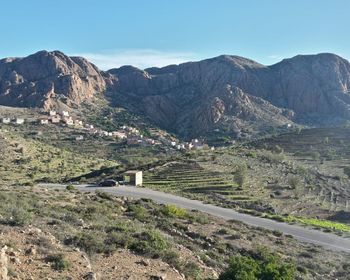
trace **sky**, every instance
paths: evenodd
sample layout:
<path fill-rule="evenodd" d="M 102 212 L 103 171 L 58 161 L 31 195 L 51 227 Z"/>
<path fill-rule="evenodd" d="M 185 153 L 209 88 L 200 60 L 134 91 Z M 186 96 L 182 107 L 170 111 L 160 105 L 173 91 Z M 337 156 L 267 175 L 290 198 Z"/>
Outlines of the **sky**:
<path fill-rule="evenodd" d="M 69 55 L 83 56 L 104 70 L 128 64 L 143 68 L 193 61 L 225 54 L 237 55 L 247 57 L 266 65 L 271 65 L 283 59 L 299 54 L 310 54 L 330 51 L 350 60 L 350 21 L 349 16 L 350 0 L 166 0 L 0 0 L 0 58 L 29 55 L 40 50 L 59 50 Z"/>

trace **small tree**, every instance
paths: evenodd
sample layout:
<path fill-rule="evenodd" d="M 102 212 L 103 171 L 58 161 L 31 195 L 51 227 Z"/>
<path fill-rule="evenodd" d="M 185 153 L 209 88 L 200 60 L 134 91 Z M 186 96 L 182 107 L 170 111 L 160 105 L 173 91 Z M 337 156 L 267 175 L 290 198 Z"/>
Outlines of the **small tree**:
<path fill-rule="evenodd" d="M 343 170 L 346 176 L 347 175 L 350 179 L 350 166 L 346 166 L 348 167 L 344 167 Z"/>
<path fill-rule="evenodd" d="M 301 191 L 301 181 L 299 177 L 295 176 L 290 176 L 288 179 L 288 183 L 290 186 L 294 191 L 294 193 L 295 197 L 299 197 L 301 193 L 302 189 Z"/>
<path fill-rule="evenodd" d="M 247 166 L 245 163 L 238 166 L 237 165 L 236 171 L 234 175 L 234 180 L 240 188 L 243 188 L 245 184 L 247 176 Z"/>
<path fill-rule="evenodd" d="M 298 188 L 298 187 L 300 184 L 300 179 L 296 176 L 290 176 L 288 179 L 288 183 L 292 189 L 294 189 Z"/>

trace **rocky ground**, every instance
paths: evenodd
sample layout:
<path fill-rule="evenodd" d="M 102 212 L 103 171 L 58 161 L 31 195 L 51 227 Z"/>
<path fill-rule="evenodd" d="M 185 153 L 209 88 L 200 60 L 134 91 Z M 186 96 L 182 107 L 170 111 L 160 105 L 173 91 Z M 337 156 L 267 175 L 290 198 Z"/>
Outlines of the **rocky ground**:
<path fill-rule="evenodd" d="M 0 198 L 2 202 L 0 206 L 0 247 L 1 279 L 174 279 L 217 279 L 219 275 L 226 267 L 229 257 L 236 255 L 251 256 L 255 258 L 262 252 L 267 250 L 273 253 L 284 262 L 293 264 L 296 268 L 296 279 L 316 280 L 321 279 L 347 279 L 347 272 L 350 266 L 348 254 L 335 253 L 313 245 L 300 243 L 291 237 L 279 233 L 248 226 L 234 221 L 225 221 L 197 212 L 190 212 L 174 206 L 159 205 L 147 200 L 132 200 L 124 198 L 113 197 L 105 193 L 81 193 L 77 191 L 53 191 L 35 187 L 0 187 Z"/>
<path fill-rule="evenodd" d="M 65 246 L 58 241 L 51 233 L 43 231 L 38 228 L 29 226 L 20 230 L 12 228 L 2 228 L 1 239 L 6 241 L 6 245 L 1 248 L 0 262 L 1 266 L 1 274 L 0 279 L 61 279 L 175 279 L 184 279 L 183 275 L 163 261 L 156 259 L 147 259 L 136 255 L 125 249 L 120 249 L 110 256 L 95 256 L 91 261 L 89 256 L 77 248 L 72 248 Z M 55 270 L 56 263 L 53 257 L 63 255 L 65 255 L 64 261 L 70 264 L 65 271 Z"/>

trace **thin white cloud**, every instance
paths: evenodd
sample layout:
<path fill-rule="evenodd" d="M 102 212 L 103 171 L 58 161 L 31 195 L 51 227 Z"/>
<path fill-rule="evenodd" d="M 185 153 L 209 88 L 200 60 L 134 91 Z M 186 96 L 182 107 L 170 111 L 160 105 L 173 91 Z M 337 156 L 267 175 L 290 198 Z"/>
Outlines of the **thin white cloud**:
<path fill-rule="evenodd" d="M 168 52 L 152 50 L 122 50 L 120 51 L 107 52 L 99 53 L 82 53 L 74 54 L 74 56 L 81 56 L 93 63 L 101 69 L 106 70 L 119 67 L 125 65 L 132 65 L 139 68 L 144 69 L 150 67 L 160 67 L 172 64 L 177 64 L 193 60 L 195 59 L 195 53 L 175 52 Z"/>
<path fill-rule="evenodd" d="M 268 58 L 271 59 L 282 59 L 284 58 L 280 55 L 269 55 Z"/>

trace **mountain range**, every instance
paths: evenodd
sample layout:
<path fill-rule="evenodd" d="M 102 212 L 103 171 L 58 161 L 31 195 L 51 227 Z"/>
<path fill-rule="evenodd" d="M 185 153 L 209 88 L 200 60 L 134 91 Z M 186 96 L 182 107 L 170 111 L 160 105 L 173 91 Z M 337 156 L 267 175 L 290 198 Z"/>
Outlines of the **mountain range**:
<path fill-rule="evenodd" d="M 350 119 L 350 62 L 334 54 L 326 53 L 314 55 L 299 55 L 270 66 L 266 66 L 242 57 L 225 55 L 196 62 L 190 62 L 158 68 L 139 69 L 132 66 L 124 66 L 106 71 L 102 71 L 82 57 L 70 57 L 58 51 L 41 51 L 24 58 L 7 58 L 0 60 L 0 105 L 22 107 L 38 107 L 47 110 L 57 107 L 58 101 L 72 108 L 78 108 L 87 102 L 93 101 L 95 97 L 106 98 L 111 106 L 122 107 L 135 114 L 142 116 L 156 125 L 185 137 L 204 135 L 213 131 L 220 131 L 234 135 L 259 131 L 270 127 L 277 127 L 294 123 L 323 126 L 343 123 Z"/>

